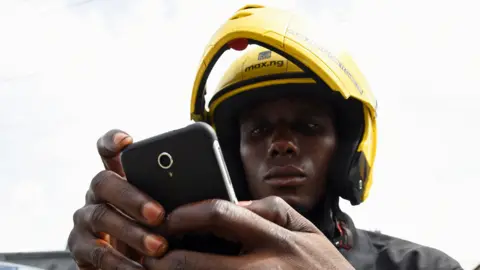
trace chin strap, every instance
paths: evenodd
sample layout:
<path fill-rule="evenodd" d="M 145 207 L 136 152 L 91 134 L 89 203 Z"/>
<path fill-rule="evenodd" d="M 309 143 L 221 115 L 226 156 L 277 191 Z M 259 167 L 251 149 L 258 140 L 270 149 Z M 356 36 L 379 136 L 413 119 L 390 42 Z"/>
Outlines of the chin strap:
<path fill-rule="evenodd" d="M 333 237 L 332 242 L 338 249 L 350 250 L 354 244 L 354 236 L 352 231 L 349 227 L 349 219 L 341 210 L 339 206 L 339 197 L 333 200 L 332 206 L 332 210 L 333 220 L 335 224 L 335 237 Z"/>
<path fill-rule="evenodd" d="M 336 237 L 333 240 L 334 245 L 339 249 L 342 249 L 349 250 L 352 248 L 353 244 L 353 235 L 351 231 L 348 227 L 345 222 L 337 220 L 338 221 L 335 221 L 337 232 L 340 235 Z"/>

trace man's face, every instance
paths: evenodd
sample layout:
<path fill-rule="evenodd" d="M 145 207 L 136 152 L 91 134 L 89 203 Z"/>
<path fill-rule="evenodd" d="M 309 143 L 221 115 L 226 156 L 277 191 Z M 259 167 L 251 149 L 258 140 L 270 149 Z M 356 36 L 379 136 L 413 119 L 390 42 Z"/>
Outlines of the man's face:
<path fill-rule="evenodd" d="M 316 101 L 298 99 L 281 99 L 262 103 L 242 115 L 240 122 L 241 141 L 240 148 L 243 164 L 250 191 L 255 199 L 263 198 L 272 195 L 281 197 L 292 206 L 299 209 L 310 210 L 323 198 L 326 187 L 326 178 L 328 166 L 336 147 L 336 135 L 331 108 Z"/>

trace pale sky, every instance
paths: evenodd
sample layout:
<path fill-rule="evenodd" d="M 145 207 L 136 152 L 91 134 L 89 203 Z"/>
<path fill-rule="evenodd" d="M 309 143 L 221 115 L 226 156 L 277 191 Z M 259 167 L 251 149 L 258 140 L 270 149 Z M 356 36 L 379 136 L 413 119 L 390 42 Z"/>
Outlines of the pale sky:
<path fill-rule="evenodd" d="M 111 128 L 121 128 L 138 140 L 188 124 L 191 86 L 204 46 L 218 26 L 248 1 L 232 0 L 38 0 L 32 1 L 0 0 L 0 141 L 3 146 L 0 156 L 0 209 L 2 216 L 0 235 L 0 252 L 64 250 L 72 223 L 72 213 L 84 203 L 84 196 L 92 177 L 103 167 L 96 152 L 96 139 Z M 479 16 L 476 0 L 445 1 L 441 0 L 338 0 L 266 1 L 256 3 L 296 9 L 318 20 L 320 26 L 340 34 L 366 75 L 379 102 L 378 121 L 378 152 L 371 195 L 363 205 L 352 207 L 343 202 L 343 209 L 353 217 L 357 227 L 374 230 L 440 249 L 458 260 L 467 270 L 480 263 L 480 234 L 476 233 L 480 219 L 478 214 L 480 181 L 478 160 L 480 131 L 477 118 L 480 99 L 480 41 L 478 37 Z M 222 59 L 209 85 L 215 85 L 222 70 L 231 58 Z"/>

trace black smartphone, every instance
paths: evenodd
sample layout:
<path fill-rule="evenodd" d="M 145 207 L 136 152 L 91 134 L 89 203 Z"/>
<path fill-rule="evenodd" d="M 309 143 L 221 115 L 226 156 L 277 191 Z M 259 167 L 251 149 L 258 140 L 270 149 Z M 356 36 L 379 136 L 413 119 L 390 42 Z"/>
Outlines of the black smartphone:
<path fill-rule="evenodd" d="M 127 181 L 156 200 L 164 207 L 167 214 L 176 208 L 183 205 L 209 199 L 222 199 L 236 203 L 237 199 L 216 134 L 212 127 L 206 123 L 196 122 L 185 127 L 168 132 L 131 144 L 123 150 L 120 157 Z M 216 237 L 211 234 L 199 233 L 167 238 L 170 249 L 184 249 L 205 252 L 224 254 L 233 254 L 239 252 L 239 246 L 233 243 Z"/>

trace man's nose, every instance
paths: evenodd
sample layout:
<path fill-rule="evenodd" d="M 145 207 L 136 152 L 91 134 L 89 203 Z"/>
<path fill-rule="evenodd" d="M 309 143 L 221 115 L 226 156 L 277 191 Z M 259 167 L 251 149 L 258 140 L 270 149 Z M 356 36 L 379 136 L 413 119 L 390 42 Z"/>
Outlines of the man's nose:
<path fill-rule="evenodd" d="M 292 141 L 286 140 L 279 140 L 272 143 L 268 151 L 268 154 L 270 158 L 275 158 L 280 156 L 284 156 L 293 157 L 298 155 L 298 148 Z"/>
<path fill-rule="evenodd" d="M 272 137 L 272 141 L 268 151 L 268 157 L 273 158 L 280 156 L 284 156 L 293 157 L 299 155 L 299 149 L 295 142 L 290 130 L 280 129 L 282 130 L 275 130 Z"/>

